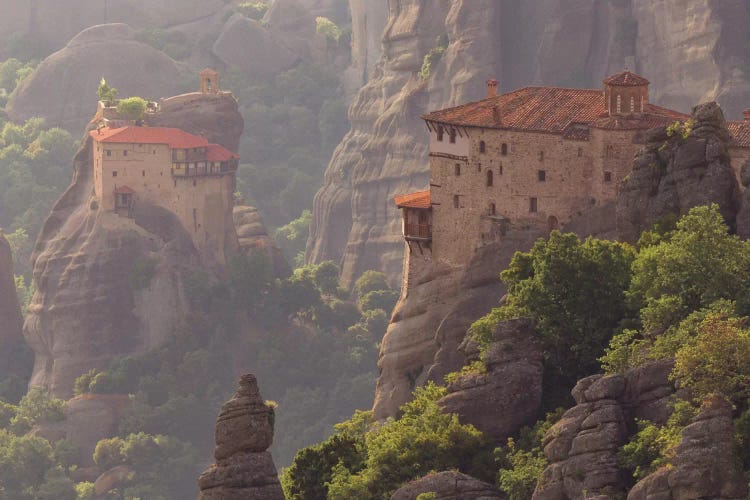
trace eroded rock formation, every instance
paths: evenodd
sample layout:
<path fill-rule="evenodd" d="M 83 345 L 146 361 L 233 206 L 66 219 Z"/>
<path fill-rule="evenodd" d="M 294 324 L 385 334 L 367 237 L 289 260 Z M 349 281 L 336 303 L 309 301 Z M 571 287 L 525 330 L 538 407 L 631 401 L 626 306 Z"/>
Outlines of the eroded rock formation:
<path fill-rule="evenodd" d="M 104 369 L 115 357 L 146 352 L 162 344 L 188 311 L 187 299 L 182 292 L 182 279 L 202 268 L 211 271 L 215 266 L 217 255 L 202 255 L 175 215 L 165 209 L 142 203 L 136 207 L 134 221 L 100 209 L 93 193 L 90 137 L 86 136 L 74 160 L 74 182 L 55 205 L 38 238 L 32 258 L 33 273 L 37 286 L 24 326 L 24 336 L 36 355 L 31 385 L 47 387 L 56 398 L 71 398 L 74 379 L 93 368 Z M 157 118 L 160 124 L 184 127 L 188 132 L 205 133 L 208 138 L 228 147 L 237 145 L 242 128 L 242 119 L 232 96 L 191 99 L 191 116 L 196 117 L 190 123 L 179 106 L 173 116 L 168 108 Z M 230 210 L 221 219 L 213 222 L 226 228 L 225 249 L 235 251 L 239 248 Z M 201 116 L 203 107 L 212 120 L 203 120 Z M 222 99 L 234 105 L 224 109 Z"/>
<path fill-rule="evenodd" d="M 435 493 L 434 500 L 501 500 L 505 498 L 494 486 L 457 471 L 447 471 L 432 474 L 411 482 L 402 487 L 391 496 L 391 500 L 414 500 L 422 493 Z"/>
<path fill-rule="evenodd" d="M 494 330 L 492 340 L 484 357 L 487 373 L 468 375 L 448 384 L 448 394 L 438 402 L 445 412 L 458 414 L 461 422 L 471 424 L 489 435 L 497 442 L 501 442 L 525 425 L 533 424 L 537 417 L 541 406 L 544 352 L 539 338 L 531 321 L 527 319 L 517 319 L 499 323 Z M 480 353 L 477 344 L 468 337 L 460 347 L 469 364 L 480 359 Z"/>
<path fill-rule="evenodd" d="M 285 500 L 271 455 L 267 450 L 271 446 L 273 439 L 273 428 L 274 410 L 266 405 L 260 394 L 255 376 L 245 374 L 240 380 L 238 390 L 232 398 L 223 405 L 217 420 L 216 431 L 215 463 L 199 477 L 200 500 Z"/>
<path fill-rule="evenodd" d="M 654 129 L 648 132 L 646 146 L 635 159 L 632 172 L 620 186 L 617 201 L 617 228 L 620 239 L 627 241 L 636 241 L 642 231 L 669 216 L 685 215 L 692 207 L 714 203 L 719 205 L 722 214 L 727 221 L 733 221 L 737 213 L 739 201 L 739 191 L 737 179 L 728 155 L 731 139 L 722 110 L 715 102 L 695 106 L 692 115 L 693 125 L 689 135 L 680 130 Z"/>
<path fill-rule="evenodd" d="M 458 349 L 470 325 L 497 305 L 503 293 L 503 287 L 498 278 L 498 272 L 507 267 L 516 250 L 527 250 L 541 234 L 531 230 L 509 231 L 501 243 L 495 243 L 479 248 L 466 268 L 452 268 L 444 264 L 434 262 L 425 267 L 423 272 L 410 276 L 411 287 L 404 291 L 396 307 L 382 344 L 378 363 L 381 370 L 376 389 L 374 408 L 376 420 L 396 415 L 399 406 L 410 400 L 413 389 L 432 379 L 442 385 L 445 375 L 462 367 L 467 359 Z"/>
<path fill-rule="evenodd" d="M 543 442 L 545 455 L 550 463 L 540 478 L 533 499 L 538 500 L 555 500 L 589 498 L 604 499 L 616 497 L 625 493 L 625 482 L 617 460 L 617 450 L 627 440 L 628 434 L 626 423 L 635 418 L 646 419 L 661 425 L 666 421 L 670 412 L 669 403 L 675 389 L 667 378 L 673 366 L 670 361 L 659 361 L 646 364 L 623 375 L 596 375 L 581 379 L 571 392 L 577 405 L 565 412 L 561 419 L 548 431 Z"/>
<path fill-rule="evenodd" d="M 22 121 L 32 117 L 44 117 L 48 126 L 58 126 L 73 131 L 79 131 L 84 127 L 96 110 L 97 88 L 102 77 L 119 90 L 121 97 L 138 96 L 155 99 L 176 94 L 187 89 L 181 88 L 187 72 L 186 68 L 152 47 L 137 40 L 135 30 L 124 24 L 109 24 L 89 28 L 77 35 L 62 49 L 46 58 L 32 75 L 23 81 L 12 95 L 5 110 L 13 121 Z"/>
<path fill-rule="evenodd" d="M 264 254 L 273 267 L 275 276 L 282 278 L 288 276 L 292 273 L 290 267 L 273 238 L 270 237 L 259 211 L 254 207 L 241 205 L 234 207 L 233 216 L 240 247 L 246 254 L 250 254 L 255 251 L 259 251 Z"/>
<path fill-rule="evenodd" d="M 691 499 L 696 498 L 738 500 L 748 498 L 747 483 L 735 451 L 734 427 L 732 417 L 732 404 L 718 396 L 705 401 L 700 412 L 682 431 L 682 439 L 679 445 L 675 448 L 671 466 L 661 468 L 637 483 L 628 494 L 628 500 L 644 500 L 660 498 L 671 499 Z"/>

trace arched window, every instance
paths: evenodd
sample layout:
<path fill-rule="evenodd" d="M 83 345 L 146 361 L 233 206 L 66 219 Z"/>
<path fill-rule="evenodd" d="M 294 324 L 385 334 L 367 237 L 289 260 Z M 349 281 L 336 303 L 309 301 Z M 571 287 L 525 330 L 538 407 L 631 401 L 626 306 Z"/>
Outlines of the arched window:
<path fill-rule="evenodd" d="M 616 111 L 618 114 L 621 113 L 622 103 L 621 95 L 618 94 L 616 98 Z"/>
<path fill-rule="evenodd" d="M 494 216 L 496 215 L 496 207 L 495 203 L 490 203 L 489 206 L 489 215 Z"/>
<path fill-rule="evenodd" d="M 501 146 L 501 155 L 506 156 L 508 152 L 508 145 L 505 143 L 504 142 Z"/>
<path fill-rule="evenodd" d="M 479 150 L 482 154 L 486 152 L 486 145 L 485 141 L 480 141 L 479 146 Z"/>
<path fill-rule="evenodd" d="M 578 157 L 582 157 L 583 155 L 583 148 L 578 148 L 577 155 L 578 153 Z"/>
<path fill-rule="evenodd" d="M 454 195 L 453 200 L 454 208 L 459 208 L 460 203 L 459 199 L 459 195 Z"/>
<path fill-rule="evenodd" d="M 486 185 L 489 187 L 493 186 L 493 171 L 491 170 L 487 170 L 486 179 Z"/>
<path fill-rule="evenodd" d="M 632 95 L 630 98 L 630 110 L 632 112 L 630 113 L 635 112 L 635 99 Z"/>
<path fill-rule="evenodd" d="M 455 129 L 451 129 L 449 132 L 449 137 L 450 143 L 454 144 L 456 141 L 456 131 Z"/>
<path fill-rule="evenodd" d="M 455 176 L 460 176 L 461 174 L 461 168 L 460 164 L 455 164 L 455 171 L 454 169 Z"/>

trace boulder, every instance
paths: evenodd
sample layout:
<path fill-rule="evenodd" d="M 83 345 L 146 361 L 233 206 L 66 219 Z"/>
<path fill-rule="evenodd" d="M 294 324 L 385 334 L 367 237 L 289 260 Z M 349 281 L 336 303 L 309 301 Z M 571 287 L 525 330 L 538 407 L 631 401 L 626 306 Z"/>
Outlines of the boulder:
<path fill-rule="evenodd" d="M 635 159 L 632 172 L 619 188 L 616 211 L 618 239 L 634 242 L 644 230 L 668 216 L 685 215 L 692 207 L 714 203 L 719 205 L 722 214 L 727 221 L 735 221 L 739 203 L 739 189 L 735 173 L 730 163 L 728 153 L 730 138 L 722 110 L 714 101 L 694 107 L 692 117 L 694 123 L 691 133 L 685 138 L 678 132 L 664 139 L 662 134 L 655 131 L 649 134 L 650 140 Z"/>
<path fill-rule="evenodd" d="M 254 375 L 244 375 L 240 380 L 238 390 L 232 398 L 223 405 L 217 421 L 216 432 L 215 464 L 208 468 L 199 478 L 200 500 L 285 500 L 271 455 L 267 450 L 272 445 L 274 410 L 266 405 L 260 394 Z"/>
<path fill-rule="evenodd" d="M 415 500 L 421 493 L 435 493 L 434 500 L 505 500 L 505 496 L 497 490 L 494 486 L 457 471 L 446 471 L 428 475 L 403 486 L 392 495 L 390 500 Z"/>
<path fill-rule="evenodd" d="M 62 127 L 76 134 L 84 127 L 96 110 L 97 87 L 103 76 L 111 86 L 118 88 L 120 97 L 137 96 L 154 99 L 175 94 L 184 89 L 181 82 L 185 80 L 186 69 L 161 52 L 136 39 L 136 31 L 125 24 L 108 24 L 88 28 L 72 39 L 67 46 L 46 58 L 31 76 L 25 79 L 12 94 L 6 108 L 9 117 L 15 121 L 23 121 L 33 117 L 44 117 L 48 125 Z"/>
<path fill-rule="evenodd" d="M 501 442 L 524 426 L 532 424 L 537 418 L 541 406 L 544 351 L 532 322 L 526 319 L 499 322 L 493 333 L 492 341 L 487 350 L 484 361 L 487 367 L 487 373 L 467 375 L 448 385 L 448 394 L 438 402 L 445 413 L 457 413 L 462 423 L 472 424 L 479 430 L 488 434 L 497 442 Z M 477 354 L 467 357 L 469 363 L 476 360 Z M 467 349 L 465 340 L 463 345 L 465 354 Z"/>
<path fill-rule="evenodd" d="M 663 467 L 640 481 L 632 488 L 628 495 L 628 500 L 645 500 L 661 498 L 690 499 L 705 498 L 735 500 L 746 499 L 748 494 L 747 485 L 735 448 L 734 431 L 731 403 L 719 397 L 712 397 L 704 403 L 699 414 L 683 429 L 681 443 L 674 449 L 674 456 L 669 467 Z"/>

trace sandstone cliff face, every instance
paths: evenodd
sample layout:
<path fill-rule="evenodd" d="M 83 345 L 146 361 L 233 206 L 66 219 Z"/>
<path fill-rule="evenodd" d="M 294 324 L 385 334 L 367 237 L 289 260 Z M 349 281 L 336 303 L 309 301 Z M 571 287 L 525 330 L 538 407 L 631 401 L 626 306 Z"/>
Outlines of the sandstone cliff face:
<path fill-rule="evenodd" d="M 726 221 L 733 221 L 737 213 L 739 201 L 739 189 L 736 175 L 729 160 L 728 151 L 730 137 L 721 108 L 715 102 L 696 106 L 691 117 L 695 122 L 689 136 L 683 139 L 678 131 L 670 137 L 665 129 L 655 129 L 649 132 L 647 144 L 634 161 L 632 173 L 620 186 L 617 201 L 617 228 L 620 239 L 627 241 L 636 241 L 641 232 L 668 215 L 684 215 L 694 206 L 717 203 Z"/>
<path fill-rule="evenodd" d="M 700 412 L 682 432 L 682 440 L 675 450 L 671 468 L 664 467 L 643 479 L 633 487 L 627 496 L 628 500 L 644 500 L 656 498 L 707 498 L 740 500 L 748 498 L 747 484 L 735 452 L 734 427 L 732 419 L 732 404 L 722 398 L 716 397 L 705 402 Z"/>
<path fill-rule="evenodd" d="M 55 206 L 39 236 L 32 258 L 33 273 L 37 287 L 24 326 L 24 336 L 36 355 L 31 385 L 47 387 L 55 397 L 70 398 L 74 379 L 92 368 L 104 369 L 114 357 L 145 352 L 161 345 L 187 310 L 186 300 L 182 293 L 181 279 L 198 268 L 212 269 L 216 256 L 201 255 L 175 216 L 162 208 L 139 204 L 133 221 L 101 210 L 92 195 L 91 139 L 86 136 L 75 158 L 73 183 Z M 159 117 L 160 123 L 183 127 L 190 132 L 210 131 L 206 137 L 230 148 L 237 144 L 242 122 L 233 99 L 227 96 L 235 108 L 225 113 L 223 119 L 208 123 L 199 118 L 204 107 L 208 116 L 213 116 L 217 98 L 209 97 L 203 102 L 193 102 L 193 121 L 185 124 L 185 116 L 178 112 L 171 121 L 167 110 Z M 225 249 L 239 249 L 231 215 L 229 211 L 225 216 L 228 228 Z M 224 123 L 240 123 L 239 127 L 222 128 Z"/>
<path fill-rule="evenodd" d="M 32 117 L 44 117 L 48 126 L 58 126 L 73 131 L 81 131 L 95 111 L 97 90 L 101 78 L 105 77 L 110 84 L 118 89 L 122 97 L 137 95 L 155 99 L 175 94 L 181 91 L 181 85 L 186 69 L 161 52 L 135 39 L 136 31 L 125 24 L 111 24 L 91 27 L 85 30 L 72 39 L 64 48 L 45 59 L 31 76 L 23 81 L 12 95 L 6 108 L 9 117 L 15 121 L 22 121 Z"/>
<path fill-rule="evenodd" d="M 458 349 L 470 325 L 497 305 L 504 290 L 498 278 L 498 271 L 507 267 L 516 250 L 528 250 L 541 233 L 520 230 L 507 233 L 502 243 L 495 243 L 480 248 L 465 268 L 454 268 L 435 262 L 425 267 L 423 271 L 411 277 L 412 285 L 408 291 L 404 290 L 394 312 L 382 344 L 378 364 L 382 373 L 378 379 L 373 410 L 376 420 L 396 415 L 399 406 L 410 400 L 413 389 L 431 380 L 442 384 L 445 375 L 462 367 L 467 359 Z M 477 381 L 476 391 L 485 394 L 496 384 L 491 379 L 485 387 Z M 468 391 L 462 395 L 454 396 L 456 405 L 466 396 L 468 405 L 472 391 Z M 502 396 L 512 398 L 512 387 Z M 503 372 L 502 363 L 498 361 L 498 370 Z M 480 419 L 493 418 L 483 414 Z M 533 353 L 528 353 L 531 360 L 535 358 Z M 498 422 L 497 426 L 503 426 L 506 422 Z"/>
<path fill-rule="evenodd" d="M 716 99 L 733 119 L 750 103 L 748 92 L 750 44 L 743 32 L 748 8 L 745 2 L 619 0 L 611 3 L 592 0 L 493 1 L 477 0 L 407 0 L 389 3 L 381 59 L 350 108 L 352 129 L 334 154 L 326 175 L 325 184 L 316 197 L 307 258 L 310 262 L 331 259 L 342 263 L 344 284 L 350 284 L 364 269 L 373 268 L 385 271 L 397 283 L 401 270 L 400 219 L 390 200 L 394 194 L 425 188 L 428 182 L 427 133 L 417 116 L 428 111 L 481 98 L 486 78 L 497 77 L 505 91 L 532 84 L 599 87 L 604 76 L 619 70 L 626 64 L 651 80 L 651 100 L 686 112 L 696 101 Z M 416 76 L 425 55 L 433 48 L 439 35 L 449 36 L 449 45 L 439 64 L 433 65 L 432 78 L 425 84 Z M 356 22 L 357 2 L 352 1 L 352 11 Z"/>
<path fill-rule="evenodd" d="M 487 373 L 465 376 L 448 385 L 448 395 L 440 400 L 439 404 L 446 413 L 457 413 L 462 423 L 474 425 L 478 429 L 492 437 L 497 442 L 501 442 L 524 426 L 533 424 L 541 409 L 544 351 L 531 320 L 519 319 L 499 323 L 494 331 L 492 340 L 484 357 Z M 468 338 L 459 346 L 469 363 L 480 359 L 480 352 L 475 342 Z"/>
<path fill-rule="evenodd" d="M 675 389 L 667 378 L 673 366 L 668 360 L 646 364 L 625 374 L 608 376 L 596 375 L 580 380 L 572 392 L 577 405 L 565 412 L 561 419 L 547 433 L 543 442 L 545 455 L 550 463 L 539 480 L 533 499 L 538 500 L 555 500 L 589 498 L 603 499 L 613 498 L 625 493 L 625 482 L 617 461 L 617 450 L 627 439 L 628 435 L 626 423 L 635 418 L 648 419 L 658 424 L 664 423 L 669 415 L 669 400 Z M 698 498 L 694 497 L 674 497 L 679 498 Z"/>
<path fill-rule="evenodd" d="M 271 446 L 273 439 L 273 410 L 266 405 L 260 395 L 256 379 L 253 375 L 244 375 L 240 380 L 238 391 L 232 398 L 223 405 L 217 420 L 215 457 L 216 462 L 200 476 L 198 483 L 200 488 L 199 500 L 283 500 L 284 496 L 282 491 L 271 455 L 267 450 Z"/>
<path fill-rule="evenodd" d="M 273 267 L 275 277 L 284 278 L 291 274 L 291 270 L 289 265 L 273 239 L 269 235 L 261 215 L 256 208 L 248 206 L 235 206 L 233 212 L 234 223 L 239 241 L 240 248 L 248 255 L 256 251 L 262 252 L 266 257 Z"/>

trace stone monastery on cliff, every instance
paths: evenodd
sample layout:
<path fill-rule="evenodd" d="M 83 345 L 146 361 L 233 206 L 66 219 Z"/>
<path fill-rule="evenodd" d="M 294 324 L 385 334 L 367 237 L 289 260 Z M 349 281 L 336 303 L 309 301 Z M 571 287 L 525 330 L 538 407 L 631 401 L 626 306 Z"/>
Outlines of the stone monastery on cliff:
<path fill-rule="evenodd" d="M 509 227 L 533 228 L 547 232 L 561 226 L 586 210 L 613 200 L 619 183 L 629 174 L 634 156 L 643 143 L 645 130 L 689 119 L 688 115 L 649 103 L 649 81 L 629 71 L 624 71 L 604 79 L 604 89 L 582 89 L 547 87 L 527 87 L 501 95 L 497 94 L 498 81 L 487 81 L 487 97 L 483 100 L 423 115 L 430 133 L 430 190 L 395 197 L 396 205 L 403 210 L 403 232 L 408 245 L 406 265 L 417 265 L 410 256 L 418 256 L 420 261 L 437 259 L 450 265 L 464 265 L 479 246 L 501 239 Z M 731 161 L 736 173 L 750 154 L 750 112 L 745 112 L 745 121 L 727 122 L 735 143 L 730 149 Z M 415 269 L 405 269 L 406 276 Z"/>
<path fill-rule="evenodd" d="M 208 221 L 221 221 L 231 211 L 239 156 L 218 144 L 211 144 L 203 137 L 194 135 L 177 128 L 145 126 L 120 120 L 115 111 L 100 102 L 100 110 L 95 119 L 96 128 L 88 133 L 93 140 L 92 155 L 94 193 L 101 210 L 132 218 L 139 204 L 163 207 L 176 215 L 200 249 L 206 242 L 224 239 L 223 226 Z M 201 92 L 172 97 L 168 100 L 204 98 L 221 94 L 218 88 L 218 74 L 212 70 L 204 70 L 201 74 Z"/>

